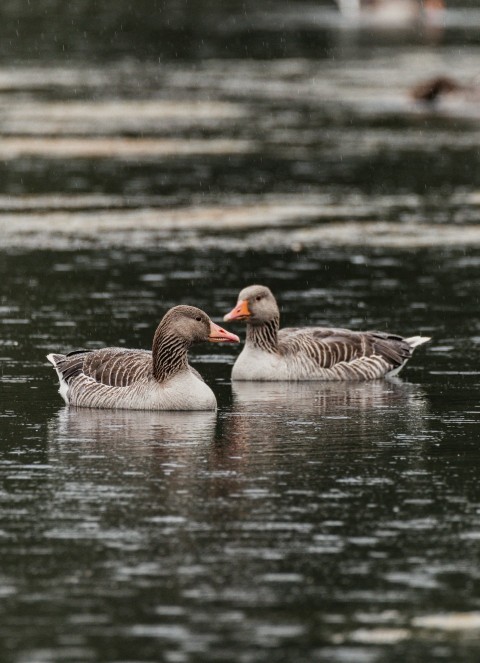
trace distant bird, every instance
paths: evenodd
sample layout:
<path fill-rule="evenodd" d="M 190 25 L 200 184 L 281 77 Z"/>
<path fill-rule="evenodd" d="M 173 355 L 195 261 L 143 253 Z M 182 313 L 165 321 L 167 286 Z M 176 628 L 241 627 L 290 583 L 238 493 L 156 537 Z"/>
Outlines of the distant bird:
<path fill-rule="evenodd" d="M 414 100 L 428 104 L 432 104 L 440 98 L 450 94 L 466 91 L 466 87 L 460 84 L 453 79 L 445 76 L 438 76 L 418 84 L 411 89 L 411 95 Z"/>
<path fill-rule="evenodd" d="M 443 0 L 403 0 L 337 0 L 337 4 L 342 14 L 347 18 L 351 20 L 363 21 L 380 25 L 391 25 L 395 27 L 412 21 L 421 20 L 428 22 L 436 22 L 439 15 L 443 14 L 445 7 Z"/>
<path fill-rule="evenodd" d="M 238 342 L 239 338 L 213 323 L 203 310 L 190 306 L 176 306 L 166 313 L 157 327 L 153 340 L 152 351 L 118 348 L 114 347 L 95 350 L 76 350 L 65 355 L 53 353 L 47 357 L 56 369 L 60 382 L 59 392 L 68 405 L 92 408 L 152 410 L 215 410 L 217 401 L 211 389 L 207 386 L 198 372 L 188 364 L 187 352 L 192 345 L 206 341 L 215 342 Z"/>
<path fill-rule="evenodd" d="M 280 329 L 279 310 L 275 299 L 269 288 L 261 285 L 252 285 L 241 291 L 236 305 L 231 312 L 224 316 L 225 321 L 243 320 L 247 325 L 246 343 L 235 363 L 232 372 L 232 378 L 236 380 L 257 380 L 262 381 L 297 380 L 369 380 L 397 374 L 412 355 L 414 348 L 428 341 L 428 337 L 415 336 L 407 338 L 383 332 L 369 331 L 364 332 L 316 327 L 290 328 Z"/>

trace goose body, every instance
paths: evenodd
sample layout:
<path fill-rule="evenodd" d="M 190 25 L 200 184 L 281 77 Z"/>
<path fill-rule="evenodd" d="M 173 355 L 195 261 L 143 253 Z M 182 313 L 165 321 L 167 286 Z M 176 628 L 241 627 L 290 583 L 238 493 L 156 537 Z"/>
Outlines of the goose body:
<path fill-rule="evenodd" d="M 214 324 L 203 311 L 194 307 L 178 306 L 167 312 L 155 332 L 152 351 L 117 348 L 105 348 L 98 350 L 78 350 L 65 355 L 53 353 L 47 357 L 56 369 L 60 383 L 59 392 L 68 405 L 91 408 L 152 410 L 216 410 L 216 398 L 209 386 L 205 383 L 199 373 L 188 364 L 187 355 L 188 349 L 192 344 L 204 341 L 221 342 L 237 342 L 239 338 Z"/>
<path fill-rule="evenodd" d="M 281 380 L 370 380 L 396 375 L 412 355 L 414 348 L 426 342 L 428 338 L 418 336 L 407 338 L 392 334 L 372 331 L 360 332 L 343 329 L 316 327 L 279 329 L 279 310 L 271 290 L 263 286 L 251 286 L 241 291 L 237 305 L 224 319 L 229 320 L 245 320 L 247 324 L 246 343 L 235 363 L 232 372 L 232 379 L 238 380 L 276 381 Z"/>

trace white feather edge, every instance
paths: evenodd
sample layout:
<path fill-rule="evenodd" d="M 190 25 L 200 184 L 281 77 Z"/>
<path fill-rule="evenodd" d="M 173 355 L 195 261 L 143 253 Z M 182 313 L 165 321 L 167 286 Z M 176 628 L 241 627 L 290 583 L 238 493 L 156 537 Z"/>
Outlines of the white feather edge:
<path fill-rule="evenodd" d="M 58 369 L 56 363 L 53 353 L 47 355 L 48 360 L 54 367 L 58 376 L 60 385 L 59 388 L 59 393 L 64 400 L 67 405 L 69 404 L 68 393 L 68 385 L 64 380 L 62 375 Z"/>
<path fill-rule="evenodd" d="M 410 347 L 414 348 L 427 342 L 431 340 L 431 337 L 414 336 L 412 337 L 406 338 L 405 340 L 410 346 Z"/>
<path fill-rule="evenodd" d="M 431 337 L 414 336 L 404 339 L 410 346 L 413 349 L 420 345 L 421 345 L 431 340 Z M 386 374 L 387 377 L 393 377 L 397 375 L 402 369 L 405 365 L 409 359 L 406 359 L 401 365 Z"/>

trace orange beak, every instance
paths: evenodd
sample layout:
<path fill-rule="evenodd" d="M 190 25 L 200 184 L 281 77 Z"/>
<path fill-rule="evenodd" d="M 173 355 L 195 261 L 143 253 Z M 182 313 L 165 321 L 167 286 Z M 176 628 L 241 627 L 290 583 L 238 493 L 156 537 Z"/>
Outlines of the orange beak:
<path fill-rule="evenodd" d="M 239 342 L 240 340 L 238 336 L 227 331 L 222 328 L 211 321 L 210 324 L 210 333 L 208 339 L 211 342 Z"/>
<path fill-rule="evenodd" d="M 245 320 L 251 317 L 251 313 L 249 310 L 247 300 L 241 300 L 234 309 L 224 316 L 224 321 L 239 320 Z"/>

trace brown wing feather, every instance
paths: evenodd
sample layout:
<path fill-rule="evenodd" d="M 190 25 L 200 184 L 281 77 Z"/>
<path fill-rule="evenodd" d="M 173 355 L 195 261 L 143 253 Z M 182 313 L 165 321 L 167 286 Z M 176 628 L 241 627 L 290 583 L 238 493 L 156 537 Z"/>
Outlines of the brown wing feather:
<path fill-rule="evenodd" d="M 368 336 L 372 339 L 372 347 L 374 354 L 382 356 L 385 360 L 390 362 L 397 366 L 401 365 L 412 356 L 413 349 L 407 341 L 400 336 L 379 332 L 367 332 Z"/>
<path fill-rule="evenodd" d="M 99 350 L 91 351 L 81 350 L 70 353 L 56 363 L 57 368 L 67 383 L 73 378 L 81 373 L 95 380 L 96 382 L 110 386 L 121 387 L 128 386 L 144 375 L 150 375 L 152 368 L 151 352 L 140 350 L 134 350 L 119 348 L 106 348 Z"/>
<path fill-rule="evenodd" d="M 287 355 L 302 353 L 315 361 L 319 367 L 330 368 L 340 362 L 347 362 L 365 357 L 379 356 L 383 358 L 394 367 L 402 365 L 412 354 L 412 348 L 401 336 L 380 332 L 358 332 L 342 329 L 320 328 L 286 328 L 279 331 L 279 348 L 282 353 Z"/>
<path fill-rule="evenodd" d="M 88 350 L 76 350 L 64 355 L 54 355 L 56 369 L 61 373 L 64 380 L 68 383 L 73 378 L 82 372 L 85 354 L 89 352 Z"/>
<path fill-rule="evenodd" d="M 128 386 L 137 381 L 140 376 L 145 373 L 148 374 L 152 372 L 152 361 L 150 352 L 142 350 L 133 350 L 118 348 L 106 348 L 86 354 L 84 362 L 83 371 L 87 376 L 91 377 L 100 383 L 110 386 L 121 387 Z"/>

